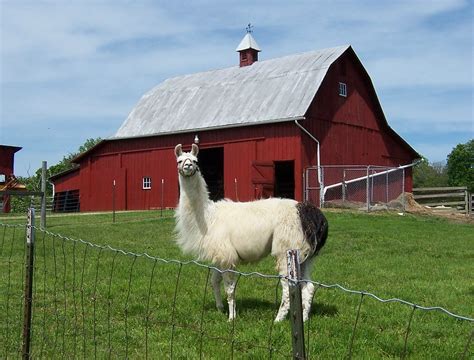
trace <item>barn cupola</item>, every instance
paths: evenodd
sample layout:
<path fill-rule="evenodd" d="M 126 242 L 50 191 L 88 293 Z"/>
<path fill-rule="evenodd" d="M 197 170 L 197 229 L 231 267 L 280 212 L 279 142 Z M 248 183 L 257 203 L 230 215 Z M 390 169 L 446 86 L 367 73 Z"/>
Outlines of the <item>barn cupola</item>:
<path fill-rule="evenodd" d="M 252 34 L 252 25 L 249 23 L 246 29 L 247 33 L 241 41 L 236 50 L 239 54 L 239 59 L 240 59 L 239 63 L 240 67 L 251 65 L 258 60 L 258 52 L 261 51 L 257 43 L 251 34 Z"/>

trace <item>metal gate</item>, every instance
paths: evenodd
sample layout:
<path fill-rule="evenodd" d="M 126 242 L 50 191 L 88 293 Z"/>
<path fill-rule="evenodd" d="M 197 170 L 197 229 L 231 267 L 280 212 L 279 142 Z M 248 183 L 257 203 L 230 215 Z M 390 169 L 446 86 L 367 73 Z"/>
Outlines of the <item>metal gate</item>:
<path fill-rule="evenodd" d="M 405 206 L 404 191 L 405 193 L 405 167 L 396 167 L 345 165 L 337 165 L 327 166 L 313 167 L 305 168 L 304 195 L 305 200 L 313 203 L 321 207 L 334 207 L 363 209 L 369 211 L 379 209 L 392 208 L 404 210 Z"/>

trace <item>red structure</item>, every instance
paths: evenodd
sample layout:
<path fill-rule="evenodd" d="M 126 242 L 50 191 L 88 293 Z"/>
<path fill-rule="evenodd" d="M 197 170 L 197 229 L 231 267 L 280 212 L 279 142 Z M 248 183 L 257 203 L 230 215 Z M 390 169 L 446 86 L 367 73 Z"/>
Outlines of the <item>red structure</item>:
<path fill-rule="evenodd" d="M 177 174 L 173 148 L 181 142 L 186 150 L 193 141 L 200 145 L 199 162 L 213 199 L 228 198 L 237 201 L 246 201 L 269 196 L 304 199 L 304 176 L 306 168 L 320 165 L 354 164 L 398 166 L 410 163 L 420 157 L 387 123 L 370 78 L 352 48 L 347 46 L 267 61 L 242 64 L 242 54 L 247 50 L 239 45 L 240 67 L 170 79 L 144 96 L 114 137 L 103 141 L 74 160 L 80 166 L 72 172 L 52 178 L 58 192 L 76 190 L 80 191 L 80 211 L 112 210 L 113 203 L 117 210 L 153 209 L 176 206 L 179 194 Z M 410 191 L 412 187 L 411 170 L 405 171 L 405 190 Z M 249 40 L 248 57 L 261 50 Z M 206 100 L 210 91 L 214 91 L 210 100 Z M 211 84 L 210 77 L 219 78 Z M 245 79 L 232 81 L 237 77 Z M 155 120 L 160 116 L 165 120 Z"/>
<path fill-rule="evenodd" d="M 250 23 L 247 29 L 247 33 L 235 51 L 239 52 L 239 65 L 240 67 L 252 65 L 254 62 L 258 61 L 258 54 L 261 50 L 253 37 L 252 37 L 250 29 Z"/>
<path fill-rule="evenodd" d="M 3 145 L 0 145 L 0 190 L 15 189 L 24 189 L 24 187 L 20 187 L 14 175 L 14 154 L 23 148 L 20 147 Z M 10 197 L 7 195 L 5 195 L 0 197 L 0 211 L 6 213 L 10 212 Z"/>

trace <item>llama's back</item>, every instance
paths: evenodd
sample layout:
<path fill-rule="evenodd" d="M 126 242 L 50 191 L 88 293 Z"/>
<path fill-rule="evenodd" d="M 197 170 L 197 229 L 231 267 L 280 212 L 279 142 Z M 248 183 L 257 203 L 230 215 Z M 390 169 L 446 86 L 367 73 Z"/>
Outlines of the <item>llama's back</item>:
<path fill-rule="evenodd" d="M 240 261 L 249 262 L 256 261 L 269 254 L 278 255 L 291 248 L 298 248 L 305 247 L 299 218 L 295 200 L 287 199 L 272 198 L 248 202 L 242 202 L 220 201 L 215 203 L 215 216 L 212 228 L 215 236 L 228 239 L 236 250 Z"/>

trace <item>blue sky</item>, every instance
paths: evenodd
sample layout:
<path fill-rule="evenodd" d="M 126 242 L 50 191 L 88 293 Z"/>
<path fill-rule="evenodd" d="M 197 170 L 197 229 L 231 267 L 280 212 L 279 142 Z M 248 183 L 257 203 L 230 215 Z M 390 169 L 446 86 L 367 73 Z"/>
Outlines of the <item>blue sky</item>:
<path fill-rule="evenodd" d="M 474 138 L 473 111 L 473 2 L 460 0 L 388 1 L 185 1 L 132 1 L 110 0 L 44 1 L 0 0 L 1 32 L 0 53 L 1 64 L 0 143 L 24 147 L 15 157 L 15 174 L 23 176 L 34 173 L 44 159 L 52 166 L 65 155 L 75 151 L 89 138 L 112 136 L 144 93 L 169 77 L 237 65 L 238 58 L 235 50 L 249 22 L 254 25 L 254 36 L 262 50 L 260 60 L 347 44 L 351 44 L 371 77 L 390 126 L 419 152 L 433 162 L 444 161 L 454 146 Z"/>

